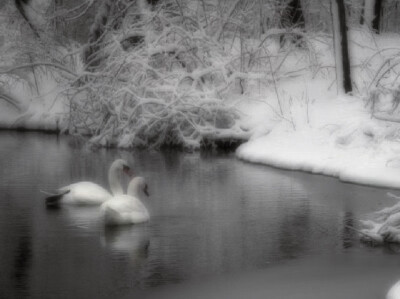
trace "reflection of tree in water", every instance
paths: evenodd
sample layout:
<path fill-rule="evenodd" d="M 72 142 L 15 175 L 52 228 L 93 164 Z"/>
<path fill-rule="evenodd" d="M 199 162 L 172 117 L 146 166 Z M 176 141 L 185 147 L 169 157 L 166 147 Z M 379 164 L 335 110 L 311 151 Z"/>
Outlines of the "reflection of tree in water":
<path fill-rule="evenodd" d="M 29 295 L 30 275 L 30 271 L 32 264 L 32 241 L 29 218 L 21 216 L 21 207 L 16 205 L 15 208 L 12 204 L 7 206 L 8 214 L 4 215 L 0 215 L 1 222 L 0 233 L 0 242 L 1 246 L 0 251 L 1 270 L 0 279 L 0 298 L 24 298 Z M 14 200 L 14 198 L 10 198 L 10 202 Z M 18 207 L 18 212 L 14 209 Z M 0 206 L 0 208 L 4 208 L 4 206 Z"/>
<path fill-rule="evenodd" d="M 343 220 L 342 243 L 343 248 L 349 248 L 353 246 L 353 242 L 356 237 L 356 233 L 354 229 L 351 229 L 351 227 L 354 227 L 354 216 L 352 211 L 346 211 L 343 216 Z"/>
<path fill-rule="evenodd" d="M 187 277 L 182 276 L 179 271 L 175 268 L 161 263 L 156 262 L 154 267 L 149 270 L 147 277 L 143 279 L 143 283 L 146 288 L 151 288 L 164 285 L 173 284 L 177 284 L 187 280 Z"/>
<path fill-rule="evenodd" d="M 27 291 L 28 283 L 28 271 L 31 265 L 32 255 L 32 246 L 31 237 L 28 232 L 28 234 L 22 234 L 19 238 L 17 247 L 15 251 L 14 260 L 14 270 L 15 287 L 21 292 Z"/>
<path fill-rule="evenodd" d="M 163 160 L 156 164 L 160 164 L 160 170 L 165 171 L 165 174 L 173 175 L 184 181 L 190 181 L 193 176 L 198 176 L 200 173 L 203 178 L 207 178 L 211 180 L 218 178 L 219 182 L 228 180 L 232 166 L 231 164 L 225 162 L 226 159 L 232 159 L 230 155 L 223 154 L 216 156 L 215 154 L 204 152 L 197 154 L 189 153 L 187 154 L 174 151 L 164 151 L 161 153 Z"/>
<path fill-rule="evenodd" d="M 130 259 L 135 266 L 136 267 L 140 267 L 142 263 L 148 259 L 149 254 L 150 240 L 147 232 L 144 227 L 137 226 L 139 227 L 132 226 L 120 227 L 106 227 L 104 231 L 103 241 L 105 246 L 111 249 L 112 251 L 117 252 L 125 253 L 129 255 Z"/>
<path fill-rule="evenodd" d="M 281 224 L 279 235 L 279 246 L 280 252 L 283 257 L 290 258 L 294 258 L 298 256 L 306 250 L 307 244 L 308 236 L 310 232 L 311 215 L 310 210 L 310 205 L 307 199 L 296 199 L 301 200 L 301 204 L 296 204 L 292 206 L 286 205 L 284 207 L 286 210 L 286 215 L 282 216 L 283 220 Z"/>

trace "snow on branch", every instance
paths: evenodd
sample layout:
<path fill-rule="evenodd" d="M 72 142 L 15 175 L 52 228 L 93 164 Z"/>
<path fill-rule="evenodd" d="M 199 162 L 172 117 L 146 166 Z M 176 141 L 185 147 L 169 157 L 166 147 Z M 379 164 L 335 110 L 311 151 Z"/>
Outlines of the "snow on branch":
<path fill-rule="evenodd" d="M 48 67 L 52 67 L 60 70 L 73 76 L 74 77 L 78 77 L 78 75 L 72 71 L 62 65 L 54 63 L 46 62 L 34 62 L 36 63 L 32 63 L 15 66 L 7 69 L 0 69 L 0 74 L 9 74 L 17 70 L 26 68 L 39 67 L 44 66 Z"/>
<path fill-rule="evenodd" d="M 124 20 L 121 27 L 106 33 L 98 42 L 96 50 L 91 52 L 90 59 L 97 62 L 96 66 L 81 73 L 72 81 L 71 86 L 65 93 L 69 98 L 70 111 L 69 120 L 69 132 L 73 134 L 90 135 L 92 145 L 127 147 L 160 147 L 166 145 L 181 146 L 187 148 L 197 149 L 205 142 L 214 142 L 218 140 L 232 140 L 241 141 L 249 138 L 250 133 L 242 129 L 240 125 L 241 116 L 232 104 L 231 98 L 239 85 L 241 94 L 245 92 L 246 84 L 261 84 L 270 85 L 288 76 L 283 66 L 291 52 L 283 51 L 269 52 L 270 43 L 266 40 L 272 41 L 282 34 L 304 34 L 296 29 L 291 30 L 272 29 L 265 32 L 261 42 L 247 38 L 243 35 L 236 36 L 235 30 L 245 26 L 243 16 L 249 17 L 255 6 L 243 1 L 237 0 L 220 11 L 209 2 L 202 19 L 189 4 L 181 1 L 144 13 L 141 17 Z M 222 33 L 227 32 L 227 38 L 221 39 Z"/>

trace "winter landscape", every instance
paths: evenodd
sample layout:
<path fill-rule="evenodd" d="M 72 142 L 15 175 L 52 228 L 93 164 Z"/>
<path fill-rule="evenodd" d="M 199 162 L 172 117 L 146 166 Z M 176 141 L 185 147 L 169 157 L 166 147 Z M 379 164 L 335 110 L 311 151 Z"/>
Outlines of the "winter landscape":
<path fill-rule="evenodd" d="M 0 278 L 0 298 L 400 298 L 400 270 L 397 260 L 400 249 L 400 3 L 395 0 L 157 0 L 12 0 L 2 0 L 0 11 L 0 258 L 3 268 Z"/>

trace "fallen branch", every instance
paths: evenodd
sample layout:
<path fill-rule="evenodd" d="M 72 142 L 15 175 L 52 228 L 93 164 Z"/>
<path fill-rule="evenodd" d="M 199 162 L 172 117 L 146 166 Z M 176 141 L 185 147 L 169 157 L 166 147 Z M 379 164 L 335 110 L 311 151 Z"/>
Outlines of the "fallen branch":
<path fill-rule="evenodd" d="M 377 120 L 387 121 L 391 122 L 400 123 L 400 117 L 396 116 L 393 116 L 385 114 L 377 114 L 375 113 L 371 116 L 374 118 L 379 119 Z"/>
<path fill-rule="evenodd" d="M 38 66 L 42 66 L 53 67 L 58 69 L 71 75 L 75 77 L 78 77 L 78 75 L 70 70 L 59 64 L 46 62 L 35 62 L 37 63 L 32 63 L 16 66 L 8 69 L 2 70 L 0 68 L 0 74 L 8 74 L 13 72 L 14 71 L 19 69 L 30 68 Z"/>
<path fill-rule="evenodd" d="M 18 112 L 22 112 L 22 107 L 20 103 L 15 99 L 14 99 L 11 97 L 4 94 L 0 94 L 0 98 L 1 98 L 18 110 Z"/>

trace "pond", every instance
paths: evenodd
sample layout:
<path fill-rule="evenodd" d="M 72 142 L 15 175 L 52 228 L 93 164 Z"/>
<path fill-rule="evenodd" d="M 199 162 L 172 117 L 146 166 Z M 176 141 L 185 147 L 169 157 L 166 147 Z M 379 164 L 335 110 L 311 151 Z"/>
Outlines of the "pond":
<path fill-rule="evenodd" d="M 357 226 L 359 219 L 367 213 L 395 203 L 385 196 L 388 190 L 341 183 L 333 178 L 271 168 L 239 161 L 231 154 L 205 153 L 188 153 L 173 151 L 134 151 L 102 150 L 90 151 L 71 138 L 37 133 L 3 132 L 0 137 L 0 298 L 270 298 L 383 298 L 389 287 L 400 278 L 399 250 L 396 246 L 372 247 L 360 242 L 356 232 L 348 226 Z M 110 164 L 118 156 L 132 163 L 135 173 L 146 177 L 149 187 L 150 197 L 145 203 L 151 212 L 151 221 L 146 224 L 106 230 L 101 220 L 98 207 L 80 207 L 64 206 L 58 209 L 46 209 L 42 190 L 49 191 L 72 182 L 86 179 L 107 186 L 107 171 Z"/>

